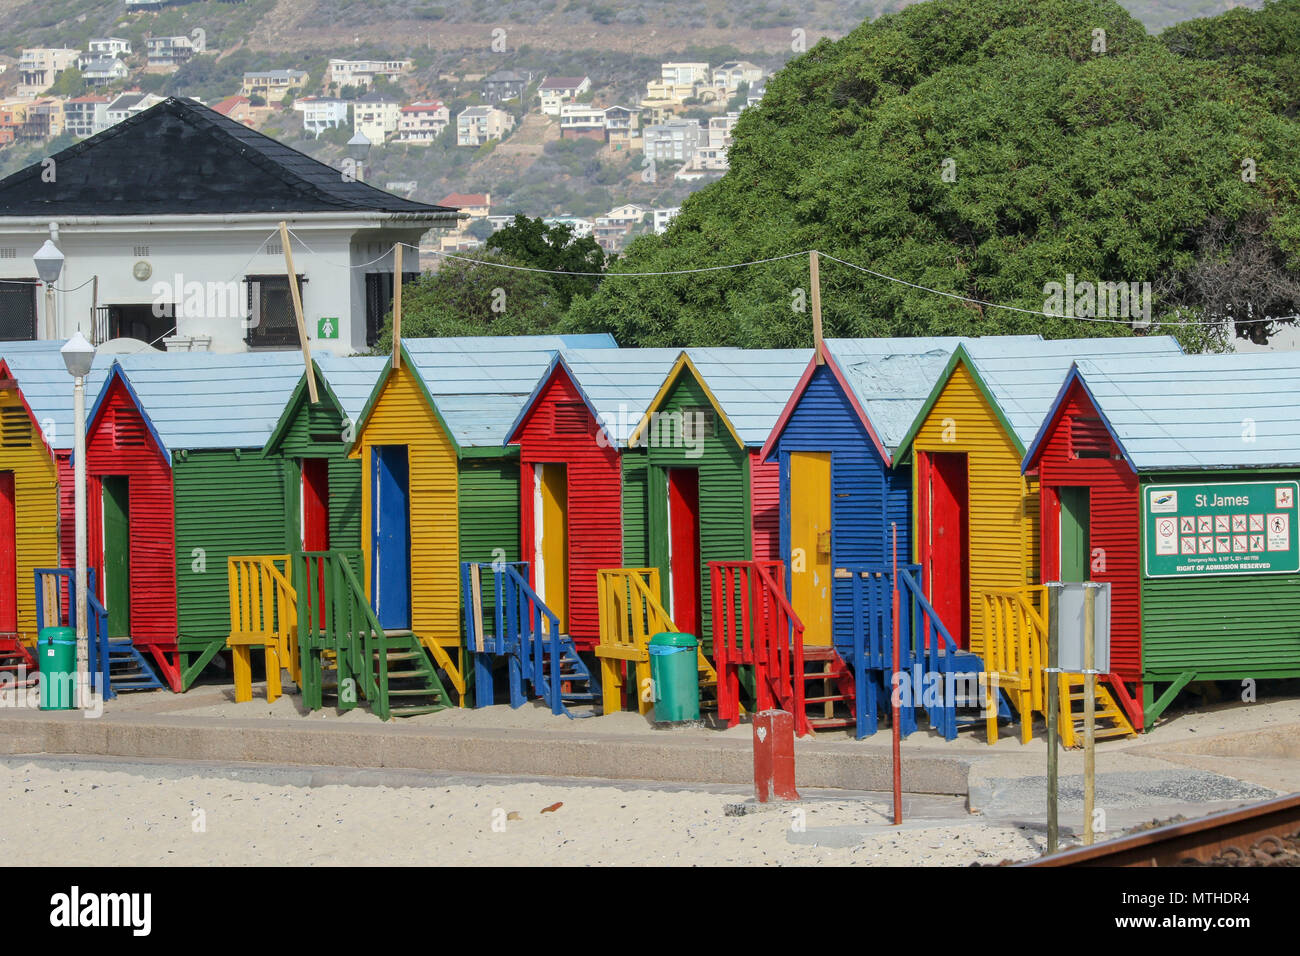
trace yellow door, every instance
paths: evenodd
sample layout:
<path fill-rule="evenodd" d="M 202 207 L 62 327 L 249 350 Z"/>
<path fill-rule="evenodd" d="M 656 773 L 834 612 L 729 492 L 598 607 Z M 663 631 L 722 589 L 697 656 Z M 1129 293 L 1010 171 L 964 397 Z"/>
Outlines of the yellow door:
<path fill-rule="evenodd" d="M 832 575 L 831 545 L 831 453 L 793 452 L 790 456 L 790 500 L 791 594 L 793 607 L 804 625 L 804 640 L 806 644 L 826 646 L 832 643 L 831 587 Z"/>
<path fill-rule="evenodd" d="M 566 466 L 562 464 L 535 465 L 535 505 L 536 525 L 535 560 L 537 564 L 536 579 L 541 597 L 558 618 L 561 632 L 567 633 L 568 536 L 567 521 L 567 477 Z"/>

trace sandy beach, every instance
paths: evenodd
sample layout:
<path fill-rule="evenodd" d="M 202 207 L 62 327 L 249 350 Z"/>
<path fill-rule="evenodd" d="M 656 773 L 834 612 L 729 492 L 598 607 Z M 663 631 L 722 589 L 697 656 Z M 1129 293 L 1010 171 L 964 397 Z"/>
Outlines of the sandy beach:
<path fill-rule="evenodd" d="M 1037 856 L 1042 834 L 1009 826 L 982 826 L 975 816 L 965 820 L 910 821 L 902 831 L 887 825 L 888 802 L 841 798 L 809 799 L 795 807 L 765 807 L 746 815 L 727 816 L 724 809 L 745 799 L 735 794 L 539 784 L 427 787 L 284 786 L 199 776 L 159 779 L 128 773 L 79 768 L 62 770 L 23 764 L 0 769 L 0 840 L 10 864 L 119 865 L 624 865 L 966 865 Z M 866 828 L 866 836 L 852 846 L 838 845 L 844 827 Z"/>

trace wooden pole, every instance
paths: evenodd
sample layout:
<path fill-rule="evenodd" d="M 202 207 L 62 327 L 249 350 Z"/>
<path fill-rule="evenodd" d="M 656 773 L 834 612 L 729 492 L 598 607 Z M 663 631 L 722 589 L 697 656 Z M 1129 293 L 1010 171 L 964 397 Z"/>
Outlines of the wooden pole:
<path fill-rule="evenodd" d="M 1094 841 L 1093 813 L 1095 800 L 1095 647 L 1094 638 L 1096 586 L 1090 583 L 1084 583 L 1084 654 L 1085 688 L 1084 710 L 1085 722 L 1084 783 L 1084 845 L 1091 845 Z"/>
<path fill-rule="evenodd" d="M 892 652 L 893 674 L 891 682 L 891 708 L 893 771 L 893 821 L 896 826 L 902 824 L 901 749 L 901 708 L 899 698 L 902 682 L 899 628 L 900 599 L 897 575 L 897 523 L 890 522 L 893 539 L 892 564 Z"/>
<path fill-rule="evenodd" d="M 97 321 L 98 299 L 98 276 L 97 274 L 92 277 L 92 303 L 90 315 L 91 319 L 91 340 L 92 344 L 97 346 L 100 342 L 98 334 Z"/>
<path fill-rule="evenodd" d="M 822 335 L 822 323 L 818 251 L 810 251 L 810 271 L 811 299 L 813 318 L 813 332 L 815 355 L 816 364 L 825 364 L 821 353 Z"/>
<path fill-rule="evenodd" d="M 1059 754 L 1058 731 L 1059 710 L 1058 706 L 1059 630 L 1059 604 L 1060 584 L 1052 583 L 1047 586 L 1048 598 L 1048 665 L 1046 674 L 1048 771 L 1047 780 L 1047 854 L 1056 853 L 1059 847 L 1058 804 L 1058 762 Z"/>
<path fill-rule="evenodd" d="M 392 368 L 397 371 L 400 367 L 402 300 L 402 275 L 403 245 L 399 240 L 394 247 L 394 288 L 393 311 L 393 339 Z"/>
<path fill-rule="evenodd" d="M 302 308 L 301 298 L 292 256 L 289 232 L 285 221 L 280 221 L 279 228 L 287 275 L 305 367 L 305 371 L 310 401 L 313 405 L 319 402 L 311 355 L 311 349 Z"/>

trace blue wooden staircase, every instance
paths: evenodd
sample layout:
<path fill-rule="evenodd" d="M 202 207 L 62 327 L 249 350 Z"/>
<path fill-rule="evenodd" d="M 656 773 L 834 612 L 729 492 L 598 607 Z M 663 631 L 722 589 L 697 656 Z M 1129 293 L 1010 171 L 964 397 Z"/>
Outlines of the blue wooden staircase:
<path fill-rule="evenodd" d="M 461 562 L 466 648 L 473 662 L 475 707 L 495 705 L 495 673 L 499 666 L 506 670 L 510 706 L 517 709 L 526 703 L 530 695 L 546 702 L 553 714 L 574 718 L 594 716 L 601 691 L 598 681 L 577 652 L 570 636 L 560 633 L 558 618 L 527 583 L 528 562 L 501 563 Z"/>
<path fill-rule="evenodd" d="M 959 649 L 922 590 L 920 566 L 900 564 L 897 569 L 899 664 L 903 682 L 900 704 L 900 731 L 905 737 L 917 729 L 918 711 L 924 711 L 930 727 L 948 740 L 954 740 L 960 728 L 983 723 L 984 706 L 980 680 L 986 669 L 979 655 Z M 834 570 L 836 580 L 847 580 L 852 603 L 851 634 L 836 634 L 835 651 L 852 673 L 856 690 L 855 733 L 859 740 L 877 732 L 879 714 L 891 712 L 895 575 L 893 567 L 853 566 Z M 1010 719 L 1010 708 L 1000 690 L 997 696 L 998 717 Z"/>
<path fill-rule="evenodd" d="M 116 692 L 138 691 L 164 689 L 167 685 L 159 679 L 154 669 L 130 640 L 111 640 L 107 642 L 109 679 L 108 685 L 112 693 L 105 696 L 115 696 Z"/>

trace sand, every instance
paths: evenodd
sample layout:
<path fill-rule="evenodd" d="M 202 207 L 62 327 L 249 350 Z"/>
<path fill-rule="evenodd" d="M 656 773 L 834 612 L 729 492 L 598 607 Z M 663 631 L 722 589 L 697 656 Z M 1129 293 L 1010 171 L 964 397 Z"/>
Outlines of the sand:
<path fill-rule="evenodd" d="M 424 787 L 284 786 L 201 776 L 159 778 L 99 769 L 58 769 L 22 764 L 0 770 L 0 842 L 11 865 L 463 865 L 867 865 L 954 866 L 1034 857 L 1040 853 L 1042 834 L 1012 826 L 980 824 L 979 818 L 909 821 L 901 831 L 887 825 L 888 804 L 857 798 L 809 799 L 798 805 L 768 806 L 742 816 L 726 816 L 723 808 L 744 798 L 723 793 L 518 783 Z"/>

